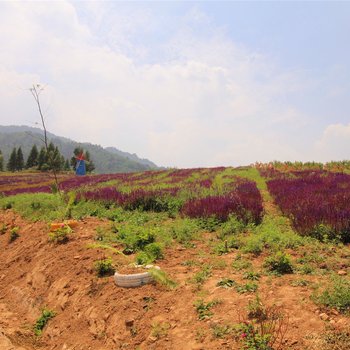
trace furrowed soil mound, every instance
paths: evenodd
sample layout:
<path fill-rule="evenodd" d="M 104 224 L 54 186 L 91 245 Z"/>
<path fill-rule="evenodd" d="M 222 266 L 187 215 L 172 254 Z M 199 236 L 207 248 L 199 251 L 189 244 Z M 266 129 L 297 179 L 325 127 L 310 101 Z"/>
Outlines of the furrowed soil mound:
<path fill-rule="evenodd" d="M 208 252 L 208 245 L 203 242 L 196 243 L 196 247 L 186 249 L 177 245 L 166 250 L 165 259 L 156 262 L 169 276 L 178 282 L 178 286 L 174 291 L 156 284 L 127 289 L 116 287 L 113 276 L 98 278 L 93 268 L 95 261 L 107 257 L 109 253 L 101 249 L 88 249 L 87 245 L 94 242 L 96 226 L 107 225 L 107 221 L 90 218 L 80 222 L 68 243 L 59 245 L 48 242 L 48 225 L 40 222 L 34 223 L 26 221 L 9 210 L 0 213 L 2 221 L 10 227 L 19 227 L 19 238 L 9 244 L 9 231 L 0 236 L 0 350 L 21 349 L 69 350 L 150 349 L 239 349 L 240 345 L 232 334 L 222 340 L 212 332 L 220 325 L 237 323 L 249 300 L 254 297 L 250 294 L 239 294 L 233 289 L 218 288 L 215 284 L 221 279 L 228 276 L 238 282 L 242 282 L 241 274 L 232 270 L 231 265 L 236 253 L 231 253 L 221 257 L 212 257 Z M 285 339 L 285 349 L 305 349 L 305 335 L 322 334 L 326 323 L 315 313 L 316 307 L 309 301 L 310 291 L 302 287 L 294 287 L 290 285 L 291 276 L 284 276 L 277 280 L 264 276 L 259 283 L 260 294 L 268 300 L 275 300 L 289 315 L 289 329 Z M 56 315 L 48 324 L 40 337 L 33 336 L 33 326 L 40 315 L 43 307 L 54 310 Z M 212 308 L 214 316 L 200 321 L 193 303 L 202 298 L 206 301 L 219 299 L 220 303 Z M 210 262 L 214 264 L 212 275 L 203 283 L 203 289 L 197 289 L 190 281 L 203 265 Z M 114 254 L 113 261 L 122 264 L 133 259 Z M 183 264 L 187 261 L 196 261 L 197 265 Z M 260 264 L 262 256 L 253 263 Z M 334 316 L 337 322 L 341 316 Z M 220 260 L 221 264 L 214 265 Z"/>

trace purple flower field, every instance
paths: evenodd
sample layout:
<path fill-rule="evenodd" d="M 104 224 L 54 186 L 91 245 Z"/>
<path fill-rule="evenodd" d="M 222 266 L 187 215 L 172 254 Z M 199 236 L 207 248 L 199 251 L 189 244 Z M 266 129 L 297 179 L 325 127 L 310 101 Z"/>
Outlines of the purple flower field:
<path fill-rule="evenodd" d="M 314 236 L 320 239 L 329 238 L 337 238 L 345 242 L 350 242 L 350 176 L 342 173 L 328 173 L 324 171 L 305 171 L 303 172 L 293 172 L 292 177 L 278 177 L 267 182 L 268 188 L 276 203 L 284 214 L 290 218 L 295 228 L 300 234 Z"/>
<path fill-rule="evenodd" d="M 214 168 L 182 169 L 153 171 L 129 174 L 113 174 L 91 175 L 82 177 L 71 175 L 60 175 L 59 182 L 59 190 L 65 192 L 76 191 L 76 201 L 97 201 L 108 205 L 114 204 L 128 210 L 141 210 L 179 212 L 183 215 L 194 218 L 199 217 L 209 218 L 214 217 L 221 221 L 225 221 L 231 213 L 239 219 L 246 223 L 253 222 L 257 224 L 261 221 L 263 213 L 262 200 L 260 193 L 255 183 L 238 177 L 229 173 L 221 174 L 226 168 L 218 167 Z M 35 173 L 0 177 L 0 191 L 3 195 L 8 196 L 23 193 L 50 193 L 53 180 L 50 174 Z"/>

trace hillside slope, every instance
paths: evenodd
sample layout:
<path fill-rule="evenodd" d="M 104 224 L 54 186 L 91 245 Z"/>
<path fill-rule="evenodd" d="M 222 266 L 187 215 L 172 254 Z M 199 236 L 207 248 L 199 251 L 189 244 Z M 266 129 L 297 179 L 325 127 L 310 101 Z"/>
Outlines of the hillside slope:
<path fill-rule="evenodd" d="M 131 172 L 149 170 L 158 168 L 156 164 L 146 159 L 141 159 L 135 154 L 121 151 L 113 147 L 104 148 L 100 146 L 89 143 L 80 143 L 64 137 L 57 136 L 51 133 L 48 133 L 49 140 L 53 142 L 57 146 L 64 157 L 69 159 L 72 157 L 74 148 L 81 147 L 90 152 L 91 158 L 96 165 L 95 173 L 110 173 Z M 26 159 L 34 143 L 40 148 L 44 144 L 41 140 L 43 137 L 43 132 L 41 129 L 24 126 L 0 126 L 0 149 L 4 156 L 5 164 L 13 147 L 21 147 Z"/>

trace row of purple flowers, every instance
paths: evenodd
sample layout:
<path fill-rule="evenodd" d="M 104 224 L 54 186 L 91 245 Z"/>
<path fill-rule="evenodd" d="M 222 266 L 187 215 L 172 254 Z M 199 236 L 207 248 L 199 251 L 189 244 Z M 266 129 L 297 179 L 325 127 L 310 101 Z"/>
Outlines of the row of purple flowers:
<path fill-rule="evenodd" d="M 350 242 L 350 176 L 342 173 L 328 173 L 323 171 L 311 172 L 307 171 L 294 174 L 295 178 L 278 177 L 267 182 L 268 188 L 274 198 L 275 202 L 280 208 L 284 214 L 290 218 L 295 228 L 300 234 L 316 236 L 318 238 L 322 239 L 324 235 L 333 238 L 339 238 L 345 242 Z"/>
<path fill-rule="evenodd" d="M 183 202 L 178 196 L 175 206 L 184 215 L 193 218 L 207 218 L 214 217 L 220 221 L 226 221 L 230 215 L 234 215 L 240 220 L 246 223 L 252 222 L 256 224 L 260 224 L 263 214 L 262 197 L 254 182 L 246 181 L 238 184 L 234 190 L 222 195 L 207 196 L 203 198 L 192 198 Z M 107 187 L 80 193 L 77 200 L 90 200 L 99 201 L 107 203 L 115 203 L 127 209 L 136 209 L 160 211 L 165 211 L 173 207 L 175 198 L 180 191 L 180 187 L 151 190 L 136 189 L 128 193 L 123 193 L 119 191 L 114 187 Z"/>
<path fill-rule="evenodd" d="M 233 215 L 246 224 L 250 222 L 257 224 L 261 222 L 263 215 L 263 209 L 262 198 L 260 192 L 256 186 L 256 183 L 251 181 L 240 182 L 235 189 L 223 195 L 209 196 L 202 198 L 191 199 L 185 203 L 181 210 L 184 215 L 194 218 L 203 218 L 215 217 L 221 221 L 226 221 L 230 215 Z"/>

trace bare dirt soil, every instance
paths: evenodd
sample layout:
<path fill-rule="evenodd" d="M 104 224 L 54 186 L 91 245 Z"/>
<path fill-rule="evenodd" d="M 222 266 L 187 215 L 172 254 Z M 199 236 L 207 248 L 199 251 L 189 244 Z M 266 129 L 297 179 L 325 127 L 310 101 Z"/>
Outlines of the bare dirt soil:
<path fill-rule="evenodd" d="M 223 278 L 230 278 L 240 283 L 247 282 L 242 280 L 242 273 L 231 268 L 231 264 L 238 253 L 234 252 L 223 256 L 212 256 L 205 240 L 196 243 L 196 247 L 186 248 L 176 244 L 166 250 L 165 259 L 156 262 L 179 286 L 174 290 L 155 284 L 132 289 L 116 287 L 112 276 L 99 278 L 93 268 L 94 262 L 109 255 L 105 250 L 87 248 L 88 243 L 93 243 L 97 227 L 109 222 L 91 218 L 81 221 L 67 244 L 53 244 L 48 241 L 48 225 L 41 222 L 34 223 L 26 221 L 12 211 L 0 211 L 1 221 L 11 227 L 19 226 L 19 238 L 9 244 L 9 232 L 0 235 L 0 350 L 31 350 L 35 349 L 60 350 L 159 349 L 242 349 L 238 340 L 231 334 L 222 339 L 212 333 L 214 328 L 221 325 L 238 323 L 246 311 L 248 301 L 254 298 L 253 294 L 240 294 L 233 288 L 222 288 L 215 285 Z M 280 277 L 262 276 L 258 283 L 261 299 L 281 307 L 289 318 L 288 328 L 284 341 L 283 349 L 306 349 L 314 345 L 315 339 L 328 327 L 340 327 L 347 323 L 347 319 L 335 312 L 326 320 L 321 320 L 320 311 L 310 299 L 312 290 L 304 286 L 292 286 L 291 281 L 298 278 L 292 274 Z M 56 315 L 48 324 L 40 337 L 33 336 L 33 326 L 40 315 L 43 307 L 54 310 Z M 212 308 L 213 317 L 199 320 L 194 303 L 201 298 L 207 302 L 217 298 L 221 302 Z M 199 289 L 190 281 L 206 262 L 213 265 L 212 274 Z M 264 256 L 252 259 L 253 266 L 260 266 Z M 114 262 L 125 263 L 125 257 L 113 255 Z M 316 276 L 305 276 L 310 282 Z M 185 263 L 193 260 L 196 264 Z"/>

